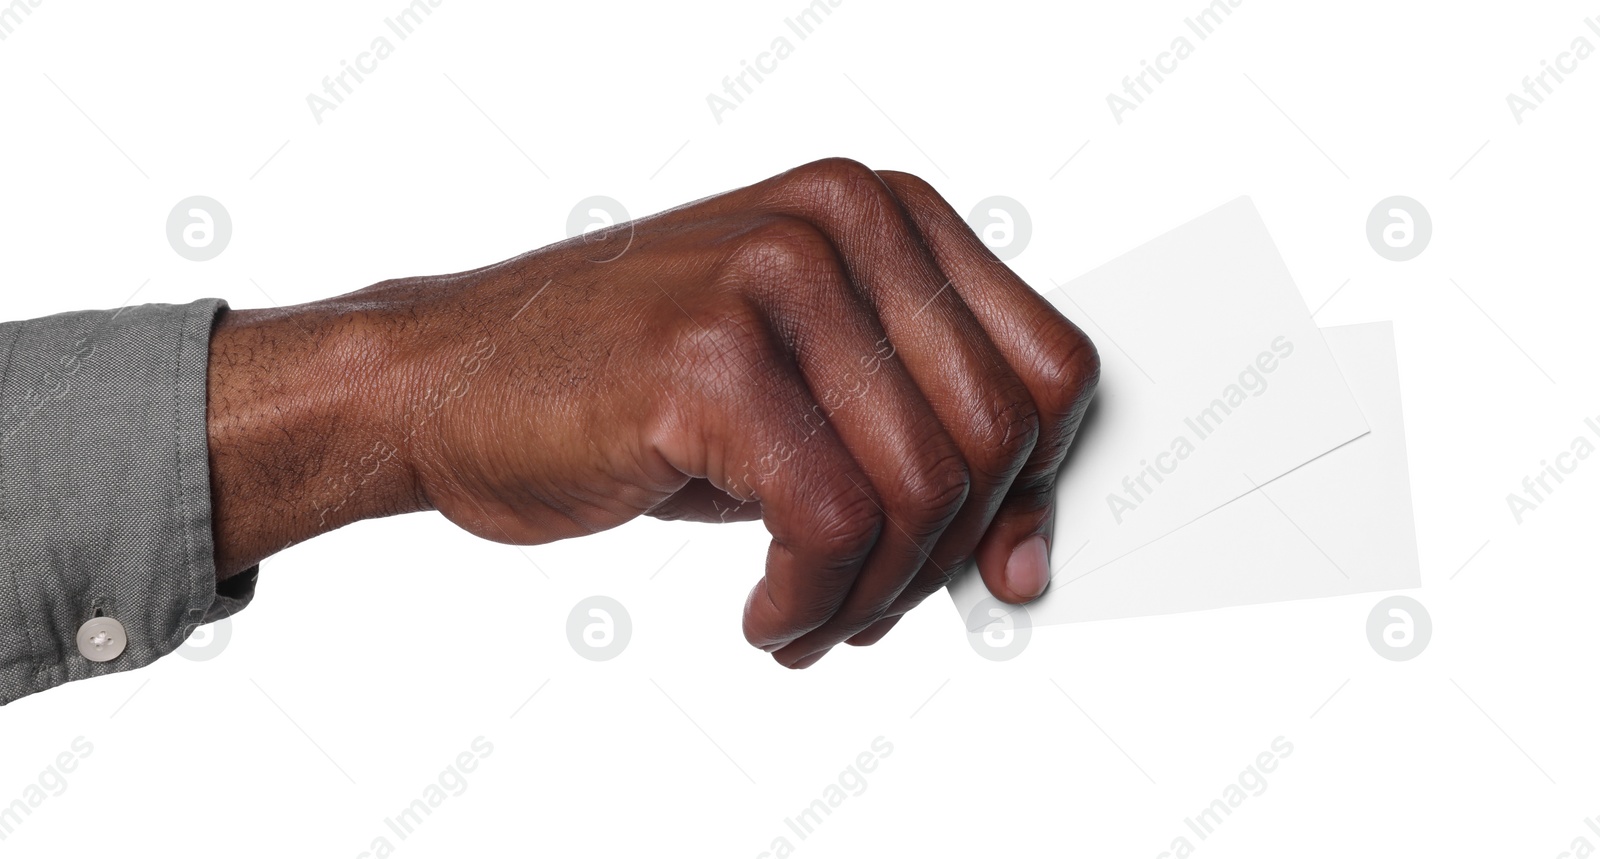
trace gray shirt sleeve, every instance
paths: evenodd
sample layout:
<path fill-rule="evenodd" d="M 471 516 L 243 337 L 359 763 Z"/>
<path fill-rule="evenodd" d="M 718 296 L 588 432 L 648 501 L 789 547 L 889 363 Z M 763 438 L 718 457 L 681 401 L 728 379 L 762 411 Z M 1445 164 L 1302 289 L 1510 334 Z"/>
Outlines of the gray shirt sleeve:
<path fill-rule="evenodd" d="M 113 311 L 83 311 L 0 325 L 0 704 L 73 680 L 142 667 L 179 647 L 198 624 L 218 620 L 242 608 L 253 595 L 256 567 L 217 584 L 213 556 L 206 413 L 207 362 L 212 324 L 226 302 L 209 298 L 184 305 L 150 304 Z"/>

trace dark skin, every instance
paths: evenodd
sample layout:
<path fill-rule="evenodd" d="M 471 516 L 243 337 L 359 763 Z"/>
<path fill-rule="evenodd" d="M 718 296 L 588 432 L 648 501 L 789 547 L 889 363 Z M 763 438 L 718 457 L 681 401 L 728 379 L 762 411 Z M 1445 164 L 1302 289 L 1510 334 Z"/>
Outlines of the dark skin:
<path fill-rule="evenodd" d="M 533 545 L 613 528 L 639 515 L 712 522 L 761 519 L 773 536 L 765 570 L 745 603 L 744 636 L 787 667 L 807 668 L 838 643 L 872 644 L 974 556 L 988 590 L 1007 603 L 1027 603 L 1048 585 L 1053 483 L 1099 378 L 1098 355 L 1087 337 L 995 258 L 933 187 L 915 177 L 830 158 L 765 181 L 469 272 L 388 281 L 339 297 L 292 307 L 227 312 L 211 344 L 209 426 L 217 572 L 224 579 L 295 543 L 361 519 L 434 509 L 480 538 Z"/>

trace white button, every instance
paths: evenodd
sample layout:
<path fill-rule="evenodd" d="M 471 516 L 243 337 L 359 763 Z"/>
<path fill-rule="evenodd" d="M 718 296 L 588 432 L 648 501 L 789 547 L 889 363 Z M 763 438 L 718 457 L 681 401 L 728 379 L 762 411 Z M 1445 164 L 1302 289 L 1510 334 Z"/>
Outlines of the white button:
<path fill-rule="evenodd" d="M 124 626 L 111 617 L 97 617 L 91 619 L 81 626 L 76 637 L 77 645 L 82 656 L 93 662 L 105 662 L 115 659 L 125 650 L 127 642 Z"/>

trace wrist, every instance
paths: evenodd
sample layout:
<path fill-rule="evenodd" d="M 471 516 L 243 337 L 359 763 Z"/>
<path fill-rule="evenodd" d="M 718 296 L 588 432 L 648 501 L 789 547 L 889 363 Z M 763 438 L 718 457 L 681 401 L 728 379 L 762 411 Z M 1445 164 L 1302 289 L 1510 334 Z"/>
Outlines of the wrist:
<path fill-rule="evenodd" d="M 208 431 L 216 567 L 219 580 L 241 571 L 284 548 L 355 521 L 426 509 L 411 465 L 408 438 L 393 410 L 403 397 L 383 324 L 374 313 L 325 302 L 296 307 L 225 312 L 213 331 L 208 372 Z"/>

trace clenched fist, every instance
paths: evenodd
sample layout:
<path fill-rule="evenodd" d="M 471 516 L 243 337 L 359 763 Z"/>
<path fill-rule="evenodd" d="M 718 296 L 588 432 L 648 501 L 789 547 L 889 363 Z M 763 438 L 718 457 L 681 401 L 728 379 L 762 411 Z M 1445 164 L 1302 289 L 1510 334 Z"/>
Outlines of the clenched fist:
<path fill-rule="evenodd" d="M 746 600 L 744 636 L 789 667 L 807 667 L 841 641 L 870 645 L 974 556 L 989 591 L 1013 604 L 1036 598 L 1048 584 L 1053 482 L 1097 382 L 1098 356 L 1089 339 L 993 256 L 933 187 L 913 176 L 836 159 L 805 165 L 760 183 L 464 273 L 389 281 L 337 298 L 289 308 L 228 312 L 212 338 L 209 414 L 218 574 L 225 578 L 286 546 L 359 519 L 431 508 L 486 539 L 529 545 L 606 530 L 641 515 L 717 522 L 760 518 L 772 535 L 765 572 Z"/>

